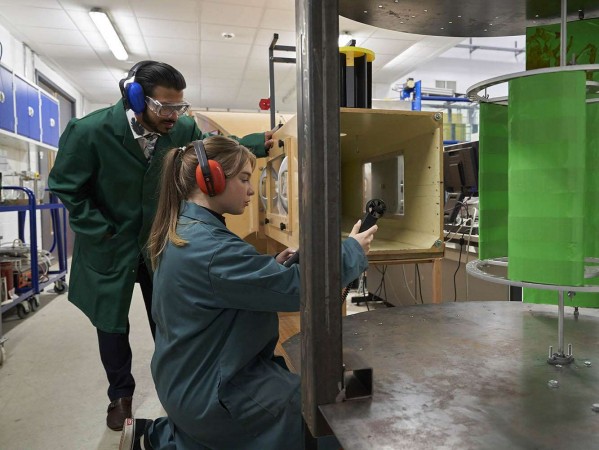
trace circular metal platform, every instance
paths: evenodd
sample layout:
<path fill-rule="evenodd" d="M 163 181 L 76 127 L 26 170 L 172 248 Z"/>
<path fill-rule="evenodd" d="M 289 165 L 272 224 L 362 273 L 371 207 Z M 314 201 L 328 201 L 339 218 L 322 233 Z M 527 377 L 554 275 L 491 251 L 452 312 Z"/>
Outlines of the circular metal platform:
<path fill-rule="evenodd" d="M 343 317 L 344 352 L 355 353 L 373 369 L 373 395 L 370 399 L 356 400 L 321 406 L 321 410 L 345 450 L 382 449 L 541 449 L 596 449 L 599 432 L 599 414 L 592 409 L 599 401 L 599 311 L 581 308 L 579 318 L 567 313 L 564 325 L 566 342 L 573 344 L 575 359 L 571 365 L 560 367 L 547 364 L 547 347 L 557 342 L 557 307 L 516 302 L 463 302 L 382 309 Z M 300 336 L 296 335 L 283 344 L 295 367 L 300 367 Z"/>
<path fill-rule="evenodd" d="M 524 35 L 527 27 L 560 22 L 561 14 L 561 2 L 557 0 L 381 0 L 375 1 L 339 0 L 339 12 L 341 16 L 377 27 L 410 33 L 427 35 L 465 37 L 482 37 Z M 586 18 L 599 17 L 599 0 L 568 0 L 568 20 L 576 20 L 579 16 L 579 10 L 583 10 Z"/>

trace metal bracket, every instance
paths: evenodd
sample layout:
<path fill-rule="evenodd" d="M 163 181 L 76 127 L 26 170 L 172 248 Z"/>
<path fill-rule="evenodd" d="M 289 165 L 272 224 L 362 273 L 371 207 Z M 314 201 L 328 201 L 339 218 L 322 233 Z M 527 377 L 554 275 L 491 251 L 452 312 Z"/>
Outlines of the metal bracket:
<path fill-rule="evenodd" d="M 356 354 L 344 352 L 343 377 L 343 387 L 336 399 L 338 402 L 372 397 L 373 389 L 373 369 L 365 364 Z"/>

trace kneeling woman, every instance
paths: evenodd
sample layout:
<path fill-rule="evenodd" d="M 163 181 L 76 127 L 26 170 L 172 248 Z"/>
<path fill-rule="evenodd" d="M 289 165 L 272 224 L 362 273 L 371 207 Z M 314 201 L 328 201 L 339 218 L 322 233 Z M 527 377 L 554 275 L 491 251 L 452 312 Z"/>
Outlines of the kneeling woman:
<path fill-rule="evenodd" d="M 158 208 L 149 243 L 149 252 L 154 270 L 153 315 L 157 325 L 155 350 L 151 367 L 159 398 L 168 416 L 151 421 L 146 419 L 127 420 L 123 432 L 120 449 L 153 448 L 240 450 L 303 449 L 303 436 L 299 377 L 289 372 L 273 353 L 278 339 L 278 311 L 298 311 L 300 306 L 300 274 L 297 264 L 288 268 L 282 264 L 294 251 L 287 249 L 276 257 L 261 254 L 252 246 L 227 229 L 224 214 L 242 215 L 254 193 L 250 180 L 256 159 L 249 150 L 228 138 L 215 136 L 169 152 L 165 157 Z M 348 284 L 367 268 L 366 256 L 377 227 L 358 234 L 359 221 L 342 245 L 342 284 Z M 201 167 L 211 172 L 208 184 Z"/>

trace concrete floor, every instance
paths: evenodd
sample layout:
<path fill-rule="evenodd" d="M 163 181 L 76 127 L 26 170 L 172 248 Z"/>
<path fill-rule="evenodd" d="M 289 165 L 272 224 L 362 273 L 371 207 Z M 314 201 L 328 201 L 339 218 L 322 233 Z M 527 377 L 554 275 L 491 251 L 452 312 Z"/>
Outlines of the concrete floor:
<path fill-rule="evenodd" d="M 66 295 L 42 294 L 42 308 L 15 324 L 15 318 L 10 316 L 4 320 L 4 335 L 8 340 L 5 344 L 7 358 L 0 370 L 0 450 L 117 450 L 121 433 L 107 429 L 105 422 L 108 401 L 106 377 L 100 362 L 95 329 L 84 315 L 68 301 Z M 133 357 L 133 373 L 137 385 L 133 403 L 134 416 L 154 418 L 165 414 L 158 400 L 150 373 L 149 364 L 154 349 L 140 290 L 136 285 L 130 316 Z M 56 296 L 51 302 L 47 302 L 49 296 Z"/>
<path fill-rule="evenodd" d="M 110 430 L 105 425 L 106 409 L 109 402 L 106 392 L 107 382 L 99 358 L 95 329 L 84 315 L 68 301 L 66 294 L 56 295 L 50 286 L 40 297 L 41 308 L 20 320 L 12 310 L 3 317 L 3 329 L 7 357 L 0 369 L 0 450 L 117 450 L 121 433 Z M 133 373 L 137 385 L 133 403 L 134 416 L 142 418 L 153 418 L 165 415 L 156 394 L 150 372 L 149 365 L 153 350 L 153 343 L 146 316 L 141 292 L 136 284 L 130 314 L 131 332 L 130 337 L 133 353 Z M 352 304 L 350 295 L 347 305 L 349 314 L 365 311 L 367 306 Z M 370 308 L 385 307 L 378 303 L 371 303 Z"/>

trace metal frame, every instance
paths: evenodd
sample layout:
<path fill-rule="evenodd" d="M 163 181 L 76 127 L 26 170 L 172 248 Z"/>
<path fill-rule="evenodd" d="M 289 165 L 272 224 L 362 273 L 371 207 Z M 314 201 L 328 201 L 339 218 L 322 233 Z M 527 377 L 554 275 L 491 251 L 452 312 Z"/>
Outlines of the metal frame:
<path fill-rule="evenodd" d="M 270 117 L 271 129 L 274 129 L 276 125 L 276 121 L 275 117 L 276 113 L 275 108 L 275 93 L 274 70 L 274 63 L 296 63 L 296 58 L 274 57 L 274 51 L 279 51 L 296 52 L 296 47 L 292 46 L 275 45 L 279 37 L 278 33 L 274 33 L 273 38 L 269 47 L 269 86 L 270 94 L 269 92 L 270 106 Z"/>
<path fill-rule="evenodd" d="M 524 287 L 537 289 L 558 291 L 558 351 L 553 353 L 553 346 L 549 346 L 549 356 L 547 362 L 553 365 L 564 364 L 571 364 L 574 360 L 571 343 L 568 347 L 568 353 L 565 353 L 564 338 L 564 291 L 569 297 L 573 297 L 577 292 L 599 292 L 599 285 L 593 285 L 574 286 L 566 285 L 555 285 L 527 282 L 507 279 L 506 277 L 490 274 L 482 268 L 486 266 L 499 266 L 507 268 L 508 264 L 508 257 L 500 257 L 481 260 L 474 260 L 469 262 L 466 267 L 467 273 L 482 280 L 505 285 L 509 285 L 510 289 L 514 287 Z M 587 258 L 587 262 L 597 262 L 597 258 Z"/>
<path fill-rule="evenodd" d="M 591 72 L 599 71 L 599 64 L 590 64 L 586 65 L 563 66 L 518 72 L 497 77 L 482 81 L 472 86 L 468 89 L 466 94 L 469 99 L 473 101 L 485 103 L 507 103 L 507 97 L 501 97 L 489 98 L 480 95 L 480 92 L 490 87 L 504 83 L 514 79 L 544 74 L 559 72 L 584 71 Z M 597 100 L 590 99 L 586 102 L 596 101 Z"/>

